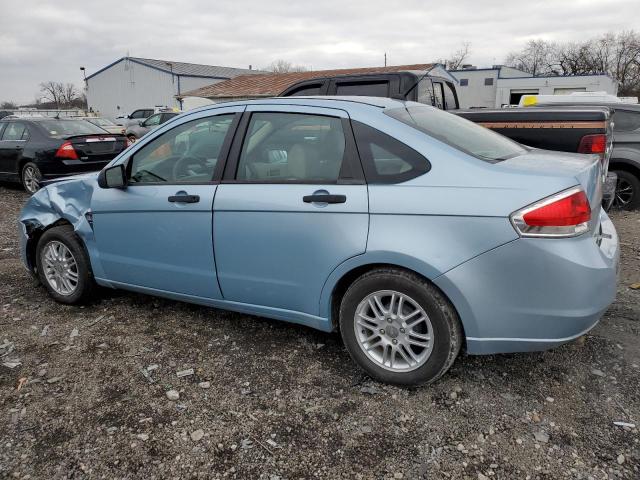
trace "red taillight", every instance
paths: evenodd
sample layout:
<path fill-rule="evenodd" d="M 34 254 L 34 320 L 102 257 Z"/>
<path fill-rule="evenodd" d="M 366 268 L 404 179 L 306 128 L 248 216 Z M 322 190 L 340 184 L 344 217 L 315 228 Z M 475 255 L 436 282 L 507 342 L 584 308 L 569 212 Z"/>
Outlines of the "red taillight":
<path fill-rule="evenodd" d="M 75 149 L 70 141 L 66 141 L 60 146 L 56 152 L 55 157 L 58 158 L 71 159 L 76 160 L 79 158 Z"/>
<path fill-rule="evenodd" d="M 522 236 L 545 237 L 564 237 L 578 235 L 588 230 L 588 223 L 591 218 L 591 208 L 585 192 L 579 186 L 552 196 L 512 214 L 511 219 L 514 226 Z"/>
<path fill-rule="evenodd" d="M 580 142 L 578 149 L 578 153 L 597 154 L 604 155 L 605 151 L 606 151 L 607 137 L 605 134 L 595 134 L 591 135 L 587 135 L 583 136 Z"/>

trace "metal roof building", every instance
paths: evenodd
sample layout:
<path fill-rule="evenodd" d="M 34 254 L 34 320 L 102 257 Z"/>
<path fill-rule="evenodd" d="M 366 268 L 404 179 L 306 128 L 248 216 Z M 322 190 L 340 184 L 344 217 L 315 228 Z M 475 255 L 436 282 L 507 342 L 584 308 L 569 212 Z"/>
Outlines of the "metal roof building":
<path fill-rule="evenodd" d="M 86 77 L 87 99 L 89 109 L 111 118 L 130 113 L 135 109 L 160 107 L 181 108 L 180 96 L 182 92 L 231 79 L 239 75 L 249 75 L 265 73 L 255 70 L 198 64 L 174 61 L 133 57 L 123 57 Z"/>

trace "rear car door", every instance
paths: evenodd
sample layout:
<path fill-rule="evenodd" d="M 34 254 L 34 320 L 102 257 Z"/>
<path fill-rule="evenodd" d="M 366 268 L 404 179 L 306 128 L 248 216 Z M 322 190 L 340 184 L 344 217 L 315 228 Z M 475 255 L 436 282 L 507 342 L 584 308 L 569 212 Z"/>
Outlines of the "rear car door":
<path fill-rule="evenodd" d="M 325 281 L 334 268 L 349 258 L 365 252 L 368 230 L 368 196 L 354 143 L 347 113 L 337 109 L 300 106 L 254 105 L 247 108 L 232 147 L 222 183 L 218 188 L 214 204 L 214 246 L 220 286 L 225 300 L 316 315 L 319 311 L 319 297 Z"/>
<path fill-rule="evenodd" d="M 128 184 L 126 188 L 97 189 L 93 195 L 91 204 L 98 257 L 99 271 L 94 272 L 97 277 L 124 287 L 136 287 L 209 299 L 220 299 L 212 242 L 212 208 L 218 182 L 232 135 L 243 107 L 227 107 L 188 116 L 133 150 L 131 157 L 127 160 Z"/>
<path fill-rule="evenodd" d="M 29 132 L 24 122 L 16 121 L 12 121 L 7 123 L 4 129 L 1 133 L 0 142 L 0 175 L 6 178 L 15 178 L 19 173 L 19 165 L 23 150 L 29 137 Z"/>

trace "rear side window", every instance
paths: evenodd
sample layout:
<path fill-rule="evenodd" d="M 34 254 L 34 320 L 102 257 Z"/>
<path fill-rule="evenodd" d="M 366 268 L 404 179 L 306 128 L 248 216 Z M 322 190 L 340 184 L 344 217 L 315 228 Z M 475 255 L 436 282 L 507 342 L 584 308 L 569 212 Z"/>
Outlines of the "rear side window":
<path fill-rule="evenodd" d="M 527 153 L 527 151 L 523 146 L 501 135 L 458 116 L 429 107 L 414 104 L 414 106 L 384 110 L 385 114 L 430 136 L 450 146 L 489 163 L 494 163 Z"/>
<path fill-rule="evenodd" d="M 291 92 L 286 95 L 288 96 L 311 96 L 320 95 L 322 84 L 314 84 L 312 85 L 306 85 L 296 89 Z"/>
<path fill-rule="evenodd" d="M 450 84 L 444 83 L 443 85 L 445 105 L 445 110 L 454 110 L 458 108 L 455 94 Z"/>
<path fill-rule="evenodd" d="M 359 153 L 362 160 L 365 174 L 368 183 L 397 183 L 406 181 L 428 172 L 430 168 L 430 163 L 425 157 L 411 148 L 388 135 L 367 125 L 354 121 L 352 124 Z"/>
<path fill-rule="evenodd" d="M 389 85 L 387 81 L 381 81 L 379 82 L 345 82 L 337 83 L 336 90 L 336 95 L 353 96 L 364 96 L 385 97 L 389 97 Z"/>
<path fill-rule="evenodd" d="M 614 131 L 634 131 L 640 128 L 640 112 L 632 112 L 620 110 L 616 110 L 613 120 L 614 124 Z"/>
<path fill-rule="evenodd" d="M 346 143 L 341 118 L 308 114 L 269 112 L 260 112 L 252 114 L 242 149 L 237 170 L 236 179 L 243 182 L 310 183 L 335 183 L 341 175 L 346 148 Z"/>
<path fill-rule="evenodd" d="M 28 131 L 26 127 L 23 123 L 17 122 L 12 122 L 7 125 L 2 135 L 2 140 L 7 141 L 15 141 L 26 140 L 28 137 Z"/>

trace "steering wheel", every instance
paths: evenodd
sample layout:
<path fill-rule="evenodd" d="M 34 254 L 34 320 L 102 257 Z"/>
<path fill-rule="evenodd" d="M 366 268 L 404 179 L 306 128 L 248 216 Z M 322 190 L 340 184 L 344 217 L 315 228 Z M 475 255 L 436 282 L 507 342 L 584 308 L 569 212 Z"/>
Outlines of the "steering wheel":
<path fill-rule="evenodd" d="M 173 177 L 176 181 L 196 174 L 199 172 L 190 172 L 189 167 L 194 164 L 198 164 L 197 165 L 198 170 L 202 170 L 206 173 L 207 160 L 204 156 L 192 154 L 188 154 L 178 159 L 175 163 L 173 169 Z"/>

